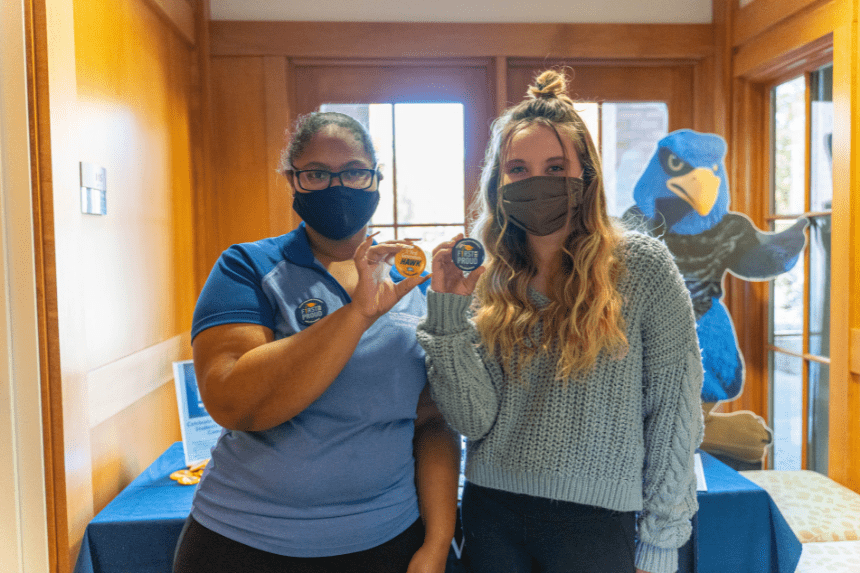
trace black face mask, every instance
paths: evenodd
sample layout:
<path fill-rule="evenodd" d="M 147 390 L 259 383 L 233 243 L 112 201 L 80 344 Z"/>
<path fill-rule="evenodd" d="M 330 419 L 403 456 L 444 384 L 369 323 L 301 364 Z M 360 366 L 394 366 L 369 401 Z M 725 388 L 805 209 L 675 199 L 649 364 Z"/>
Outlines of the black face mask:
<path fill-rule="evenodd" d="M 369 222 L 377 207 L 380 198 L 379 191 L 358 190 L 342 186 L 332 186 L 326 189 L 304 193 L 294 192 L 293 208 L 309 227 L 324 237 L 334 240 L 342 240 L 355 234 Z"/>
<path fill-rule="evenodd" d="M 508 221 L 527 232 L 539 236 L 548 235 L 562 228 L 567 221 L 569 208 L 580 204 L 583 192 L 584 184 L 583 179 L 572 177 L 546 176 L 536 176 L 498 187 L 498 192 L 502 200 L 504 211 Z"/>

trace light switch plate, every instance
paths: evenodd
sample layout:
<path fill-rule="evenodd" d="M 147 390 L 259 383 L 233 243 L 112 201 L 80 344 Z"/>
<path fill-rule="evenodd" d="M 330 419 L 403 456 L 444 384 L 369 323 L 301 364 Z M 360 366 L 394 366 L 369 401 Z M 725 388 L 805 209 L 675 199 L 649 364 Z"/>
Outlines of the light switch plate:
<path fill-rule="evenodd" d="M 81 208 L 81 212 L 85 214 L 106 215 L 106 169 L 97 165 L 80 161 Z"/>
<path fill-rule="evenodd" d="M 102 215 L 106 215 L 106 191 L 84 187 L 81 187 L 81 212 L 85 214 Z"/>
<path fill-rule="evenodd" d="M 93 189 L 97 189 L 102 191 L 106 191 L 106 169 L 92 163 L 80 162 L 80 186 Z"/>

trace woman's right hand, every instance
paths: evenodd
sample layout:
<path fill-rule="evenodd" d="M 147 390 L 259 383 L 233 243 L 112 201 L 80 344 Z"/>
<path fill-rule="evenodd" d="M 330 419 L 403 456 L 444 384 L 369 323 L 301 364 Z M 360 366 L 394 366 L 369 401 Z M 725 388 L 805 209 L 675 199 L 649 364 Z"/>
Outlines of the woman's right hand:
<path fill-rule="evenodd" d="M 451 240 L 441 243 L 432 252 L 432 272 L 431 289 L 436 292 L 458 294 L 467 296 L 472 294 L 479 278 L 487 268 L 482 266 L 470 272 L 468 276 L 464 276 L 464 272 L 455 265 L 452 258 L 452 252 L 454 244 L 465 236 L 461 232 Z"/>

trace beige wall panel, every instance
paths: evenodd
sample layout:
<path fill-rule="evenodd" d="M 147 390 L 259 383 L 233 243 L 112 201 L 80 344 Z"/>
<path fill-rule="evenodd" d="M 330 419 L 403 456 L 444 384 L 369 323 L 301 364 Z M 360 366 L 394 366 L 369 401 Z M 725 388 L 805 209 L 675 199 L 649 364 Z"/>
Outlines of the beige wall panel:
<path fill-rule="evenodd" d="M 217 222 L 218 230 L 217 252 L 206 253 L 211 268 L 221 251 L 235 243 L 258 240 L 269 236 L 269 160 L 266 124 L 266 88 L 264 59 L 252 57 L 214 58 L 211 63 L 213 129 L 211 181 L 213 199 L 222 215 Z"/>
<path fill-rule="evenodd" d="M 93 428 L 91 435 L 93 495 L 94 512 L 100 511 L 172 443 L 181 440 L 175 390 L 172 381 L 163 385 L 133 405 Z"/>

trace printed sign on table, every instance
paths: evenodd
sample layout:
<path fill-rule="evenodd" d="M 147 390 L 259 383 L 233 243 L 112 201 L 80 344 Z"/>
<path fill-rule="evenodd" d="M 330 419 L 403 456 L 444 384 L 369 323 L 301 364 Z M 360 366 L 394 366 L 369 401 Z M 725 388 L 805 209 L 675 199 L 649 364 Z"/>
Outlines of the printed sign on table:
<path fill-rule="evenodd" d="M 198 388 L 192 360 L 173 362 L 174 376 L 185 460 L 187 465 L 191 466 L 210 457 L 211 448 L 214 447 L 221 433 L 222 429 L 211 417 L 206 410 L 202 401 Z"/>

